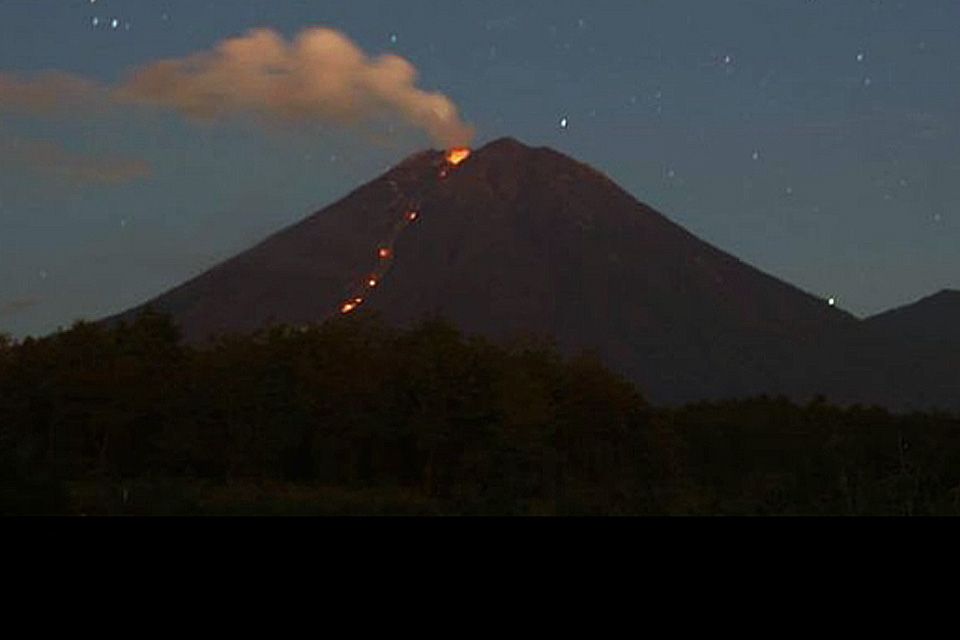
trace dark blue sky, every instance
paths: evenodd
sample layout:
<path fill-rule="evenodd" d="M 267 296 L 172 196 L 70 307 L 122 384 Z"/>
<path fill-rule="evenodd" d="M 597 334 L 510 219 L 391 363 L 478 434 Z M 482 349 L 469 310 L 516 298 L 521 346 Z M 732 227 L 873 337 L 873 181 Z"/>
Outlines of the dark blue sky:
<path fill-rule="evenodd" d="M 478 132 L 477 145 L 504 135 L 561 150 L 604 171 L 629 191 L 710 243 L 855 313 L 864 315 L 960 285 L 960 7 L 956 0 L 706 0 L 478 2 L 220 0 L 216 1 L 0 0 L 0 72 L 25 77 L 42 70 L 59 70 L 103 83 L 117 83 L 126 70 L 166 58 L 187 56 L 256 27 L 272 27 L 290 38 L 309 26 L 339 29 L 372 55 L 395 52 L 418 67 L 421 87 L 449 95 Z M 333 126 L 267 129 L 247 121 L 198 126 L 172 113 L 115 109 L 39 115 L 0 110 L 0 329 L 17 335 L 46 332 L 81 317 L 94 318 L 126 308 L 161 292 L 338 198 L 430 141 L 410 131 L 365 136 Z"/>

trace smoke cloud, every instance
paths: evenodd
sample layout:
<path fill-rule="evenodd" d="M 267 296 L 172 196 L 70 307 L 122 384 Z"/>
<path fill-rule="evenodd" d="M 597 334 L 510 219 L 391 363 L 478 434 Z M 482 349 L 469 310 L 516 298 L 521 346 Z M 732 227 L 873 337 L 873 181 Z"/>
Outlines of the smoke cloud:
<path fill-rule="evenodd" d="M 46 141 L 0 138 L 0 167 L 7 168 L 24 167 L 50 175 L 81 183 L 90 184 L 116 185 L 150 177 L 152 173 L 152 165 L 141 159 L 77 153 L 69 150 L 56 143 Z"/>
<path fill-rule="evenodd" d="M 103 88 L 88 80 L 65 72 L 49 71 L 28 79 L 20 78 L 11 74 L 0 72 L 0 109 L 36 114 L 41 114 L 73 110 L 78 107 L 87 106 L 103 97 Z"/>
<path fill-rule="evenodd" d="M 240 114 L 254 114 L 268 120 L 293 122 L 314 121 L 359 126 L 379 118 L 394 117 L 427 133 L 436 142 L 446 147 L 468 145 L 475 132 L 462 120 L 455 104 L 447 96 L 417 88 L 418 72 L 408 60 L 393 54 L 370 57 L 345 35 L 329 28 L 310 28 L 290 41 L 271 29 L 260 29 L 221 42 L 212 49 L 181 58 L 162 60 L 132 70 L 118 86 L 106 87 L 66 73 L 46 73 L 27 80 L 0 73 L 0 107 L 37 113 L 73 109 L 83 102 L 148 106 L 173 110 L 191 119 L 211 121 Z"/>
<path fill-rule="evenodd" d="M 118 100 L 173 109 L 193 118 L 211 119 L 237 112 L 252 112 L 266 117 L 290 120 L 312 119 L 351 124 L 394 113 L 410 124 L 424 130 L 436 141 L 448 147 L 470 143 L 473 130 L 462 121 L 453 102 L 443 94 L 426 92 L 416 87 L 417 71 L 407 60 L 393 54 L 370 58 L 346 36 L 332 29 L 314 28 L 301 32 L 291 43 L 270 29 L 257 29 L 244 36 L 223 41 L 212 50 L 180 59 L 164 60 L 136 70 L 116 92 Z"/>

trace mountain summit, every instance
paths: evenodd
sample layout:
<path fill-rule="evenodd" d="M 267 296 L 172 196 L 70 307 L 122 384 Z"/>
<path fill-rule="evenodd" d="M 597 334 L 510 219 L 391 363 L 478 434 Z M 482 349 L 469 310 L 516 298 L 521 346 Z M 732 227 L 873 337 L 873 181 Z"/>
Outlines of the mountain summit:
<path fill-rule="evenodd" d="M 566 352 L 588 349 L 638 384 L 653 401 L 663 402 L 782 393 L 798 397 L 834 390 L 819 388 L 833 366 L 823 347 L 857 331 L 861 322 L 822 300 L 770 276 L 705 243 L 625 192 L 601 173 L 549 148 L 532 148 L 506 137 L 486 145 L 455 166 L 439 151 L 419 152 L 343 199 L 146 304 L 174 315 L 191 341 L 221 332 L 252 330 L 272 323 L 301 324 L 316 322 L 359 308 L 376 310 L 390 323 L 404 324 L 437 312 L 470 333 L 499 337 L 528 332 L 552 336 Z"/>

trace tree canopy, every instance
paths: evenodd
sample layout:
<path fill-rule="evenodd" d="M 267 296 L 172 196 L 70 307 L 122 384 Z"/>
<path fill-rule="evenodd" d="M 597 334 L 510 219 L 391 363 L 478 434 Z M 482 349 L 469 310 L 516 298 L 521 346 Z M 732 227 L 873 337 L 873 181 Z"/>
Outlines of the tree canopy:
<path fill-rule="evenodd" d="M 0 340 L 0 511 L 7 513 L 207 513 L 232 512 L 540 514 L 874 514 L 958 513 L 960 508 L 960 420 L 950 415 L 893 415 L 881 409 L 832 407 L 820 399 L 803 407 L 780 399 L 762 398 L 668 409 L 649 407 L 638 390 L 590 355 L 564 356 L 547 340 L 524 338 L 498 344 L 466 335 L 440 318 L 429 318 L 406 330 L 389 327 L 373 316 L 363 314 L 306 327 L 276 327 L 253 334 L 221 336 L 207 345 L 186 345 L 169 316 L 147 311 L 131 323 L 112 326 L 81 323 L 43 339 Z"/>

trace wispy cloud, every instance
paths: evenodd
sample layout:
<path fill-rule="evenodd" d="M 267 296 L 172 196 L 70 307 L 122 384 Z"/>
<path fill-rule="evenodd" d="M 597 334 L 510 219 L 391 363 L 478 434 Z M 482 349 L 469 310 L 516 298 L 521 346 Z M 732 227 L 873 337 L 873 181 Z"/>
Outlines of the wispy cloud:
<path fill-rule="evenodd" d="M 7 168 L 23 167 L 49 175 L 80 183 L 95 184 L 120 184 L 150 177 L 152 173 L 151 165 L 143 159 L 128 158 L 73 152 L 56 143 L 47 141 L 0 138 L 0 166 Z"/>
<path fill-rule="evenodd" d="M 60 112 L 72 112 L 81 107 L 87 107 L 108 99 L 106 90 L 96 83 L 68 73 L 53 71 L 47 71 L 31 77 L 23 77 L 0 71 L 0 109 L 31 114 L 44 114 Z"/>

